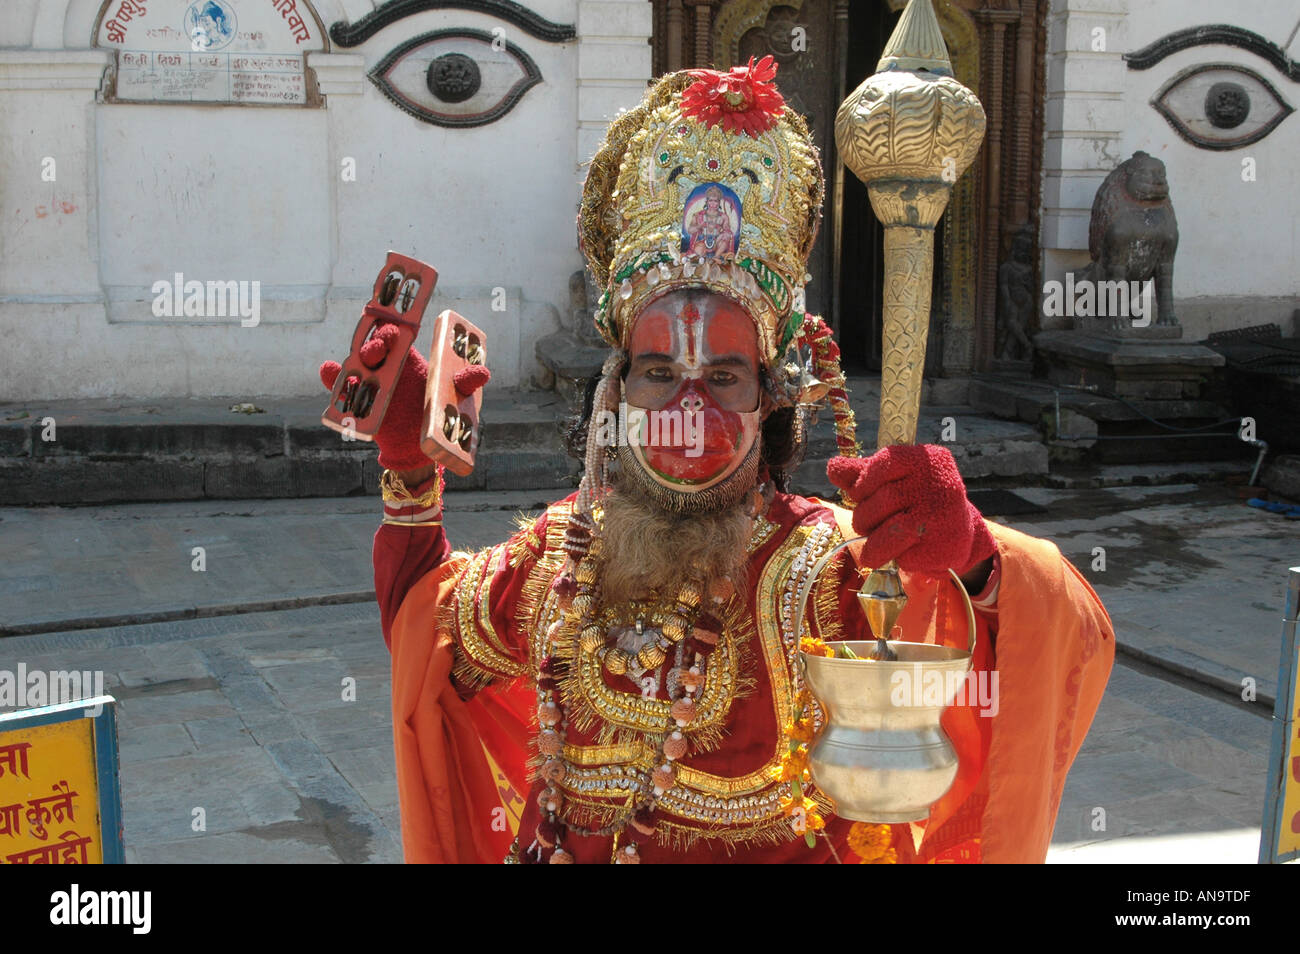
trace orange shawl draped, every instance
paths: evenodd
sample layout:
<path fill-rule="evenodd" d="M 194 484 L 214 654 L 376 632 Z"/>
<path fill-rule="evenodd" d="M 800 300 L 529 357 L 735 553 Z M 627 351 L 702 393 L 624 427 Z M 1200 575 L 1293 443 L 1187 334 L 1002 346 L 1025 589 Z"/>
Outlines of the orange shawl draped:
<path fill-rule="evenodd" d="M 1002 571 L 996 627 L 996 664 L 999 680 L 999 711 L 990 728 L 946 714 L 944 723 L 960 753 L 987 746 L 981 789 L 987 793 L 978 832 L 984 862 L 1042 862 L 1045 858 L 1067 772 L 1083 741 L 1104 690 L 1114 656 L 1114 634 L 1109 618 L 1092 588 L 1051 543 L 990 522 L 1000 555 Z M 490 686 L 465 702 L 451 683 L 452 645 L 449 635 L 435 635 L 433 621 L 455 587 L 462 561 L 453 558 L 422 578 L 407 595 L 392 628 L 394 739 L 405 855 L 407 862 L 500 863 L 507 853 L 527 789 L 524 766 L 532 730 L 534 694 L 526 680 Z M 979 780 L 960 775 L 952 791 L 931 810 L 931 831 L 954 813 Z M 914 614 L 928 604 L 936 614 L 951 609 L 932 584 L 916 586 L 918 599 L 907 608 Z M 843 511 L 833 507 L 842 526 L 848 523 Z"/>

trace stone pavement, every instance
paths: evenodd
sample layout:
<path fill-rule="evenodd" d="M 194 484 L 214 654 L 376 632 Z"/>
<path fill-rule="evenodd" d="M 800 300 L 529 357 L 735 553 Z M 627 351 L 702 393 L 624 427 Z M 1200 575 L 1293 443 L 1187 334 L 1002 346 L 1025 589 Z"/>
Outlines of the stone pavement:
<path fill-rule="evenodd" d="M 389 663 L 373 602 L 13 638 L 0 642 L 0 668 L 56 669 L 105 670 L 106 690 L 119 700 L 120 771 L 128 862 L 393 862 L 401 860 L 391 728 Z M 354 700 L 345 691 L 345 679 L 353 680 Z M 196 809 L 202 809 L 202 826 L 196 831 Z"/>
<path fill-rule="evenodd" d="M 1238 696 L 1251 679 L 1260 702 L 1271 709 L 1276 690 L 1283 604 L 1289 567 L 1300 565 L 1300 523 L 1245 505 L 1231 489 L 1220 486 L 1175 485 L 1075 491 L 1023 488 L 1017 494 L 1046 508 L 1046 514 L 1008 518 L 1005 522 L 1027 533 L 1051 539 L 1083 573 L 1102 599 L 1114 623 L 1121 649 L 1136 657 Z M 1104 570 L 1093 567 L 1104 555 Z"/>
<path fill-rule="evenodd" d="M 346 498 L 335 500 L 134 505 L 98 508 L 0 509 L 0 624 L 32 634 L 0 639 L 0 668 L 100 669 L 121 704 L 122 777 L 128 857 L 134 861 L 395 861 L 401 859 L 391 745 L 388 659 L 367 587 L 377 500 Z M 1294 523 L 1244 507 L 1221 488 L 1187 486 L 1086 491 L 1021 490 L 1049 512 L 1005 521 L 1056 540 L 1092 581 L 1115 617 L 1122 653 L 1091 734 L 1068 780 L 1050 861 L 1255 860 L 1271 710 L 1241 702 L 1239 674 L 1253 674 L 1262 693 L 1273 690 L 1285 566 L 1299 562 Z M 538 493 L 449 496 L 447 521 L 455 546 L 476 547 L 505 537 L 514 513 L 540 503 Z M 192 570 L 192 546 L 206 546 L 205 571 Z M 1091 570 L 1094 546 L 1106 547 L 1106 571 Z M 194 831 L 197 808 L 204 809 L 206 827 Z M 176 619 L 187 611 L 228 614 Z M 325 606 L 330 596 L 359 601 Z"/>
<path fill-rule="evenodd" d="M 1255 863 L 1258 855 L 1271 722 L 1262 708 L 1162 678 L 1165 674 L 1119 656 L 1093 725 L 1067 780 L 1048 860 L 1057 863 Z"/>
<path fill-rule="evenodd" d="M 327 602 L 355 602 L 373 599 L 370 548 L 381 510 L 378 495 L 371 497 L 183 502 L 72 508 L 0 508 L 0 635 L 218 614 L 250 608 L 283 608 Z M 502 494 L 466 492 L 447 495 L 454 546 L 471 549 L 497 542 L 514 512 L 537 509 L 569 492 L 563 489 Z"/>
<path fill-rule="evenodd" d="M 265 501 L 205 501 L 84 508 L 0 508 L 0 635 L 215 615 L 242 611 L 371 599 L 370 549 L 379 507 L 377 497 Z M 1262 701 L 1270 705 L 1275 691 L 1282 602 L 1288 566 L 1300 564 L 1300 523 L 1244 505 L 1227 487 L 1175 485 L 1066 491 L 1032 486 L 1015 492 L 1046 512 L 1020 516 L 985 515 L 1056 543 L 1097 590 L 1115 622 L 1121 646 L 1139 657 L 1236 694 L 1250 677 Z M 569 492 L 564 489 L 500 493 L 466 492 L 447 495 L 448 531 L 454 547 L 472 549 L 505 538 L 515 514 L 534 511 Z M 204 570 L 196 572 L 194 547 L 203 547 Z M 1104 548 L 1105 569 L 1094 569 L 1096 547 Z"/>

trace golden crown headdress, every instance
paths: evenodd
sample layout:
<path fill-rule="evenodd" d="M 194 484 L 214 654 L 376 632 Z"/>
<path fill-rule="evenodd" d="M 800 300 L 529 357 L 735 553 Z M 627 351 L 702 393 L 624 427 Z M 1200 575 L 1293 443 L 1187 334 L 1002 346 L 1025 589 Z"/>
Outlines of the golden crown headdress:
<path fill-rule="evenodd" d="M 678 287 L 705 287 L 738 301 L 754 319 L 765 366 L 772 367 L 804 324 L 805 268 L 820 222 L 824 183 L 819 157 L 803 118 L 788 107 L 772 83 L 777 67 L 771 56 L 728 71 L 692 70 L 668 74 L 655 83 L 638 106 L 616 118 L 589 166 L 579 216 L 579 242 L 596 282 L 603 290 L 594 318 L 601 335 L 614 347 L 626 348 L 631 318 L 652 298 Z"/>

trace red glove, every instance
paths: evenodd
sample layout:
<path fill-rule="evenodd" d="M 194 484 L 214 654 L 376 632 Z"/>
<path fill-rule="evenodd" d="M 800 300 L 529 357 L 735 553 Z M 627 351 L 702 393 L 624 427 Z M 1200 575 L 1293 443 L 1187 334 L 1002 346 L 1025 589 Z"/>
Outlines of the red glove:
<path fill-rule="evenodd" d="M 944 575 L 950 567 L 961 576 L 995 553 L 996 545 L 978 510 L 968 500 L 963 481 L 950 451 L 938 445 L 888 446 L 868 458 L 833 458 L 828 465 L 828 478 L 857 504 L 853 517 L 853 529 L 867 538 L 862 559 L 875 568 L 894 558 L 902 570 L 934 576 Z"/>
<path fill-rule="evenodd" d="M 402 471 L 419 469 L 435 462 L 420 449 L 428 363 L 415 348 L 410 347 L 383 420 L 375 436 L 380 449 L 379 464 L 385 468 Z M 370 339 L 364 343 L 359 354 L 363 364 L 372 369 L 382 364 L 398 334 L 397 327 L 390 323 L 380 325 Z M 325 361 L 320 368 L 320 377 L 326 388 L 332 390 L 342 367 L 337 361 Z M 455 380 L 458 391 L 463 391 L 462 384 L 467 387 L 466 396 L 485 384 L 490 375 L 485 367 L 480 373 L 462 382 L 460 373 Z"/>

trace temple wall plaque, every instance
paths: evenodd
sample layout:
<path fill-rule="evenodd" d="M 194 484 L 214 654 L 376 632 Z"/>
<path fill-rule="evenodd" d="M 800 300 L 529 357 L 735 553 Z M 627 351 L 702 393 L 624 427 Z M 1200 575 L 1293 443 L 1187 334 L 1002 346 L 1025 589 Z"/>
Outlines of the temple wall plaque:
<path fill-rule="evenodd" d="M 95 46 L 117 50 L 116 67 L 103 95 L 107 102 L 196 103 L 303 106 L 320 105 L 320 98 L 306 66 L 306 52 L 328 49 L 324 28 L 308 0 L 109 0 L 102 7 L 95 28 Z"/>

